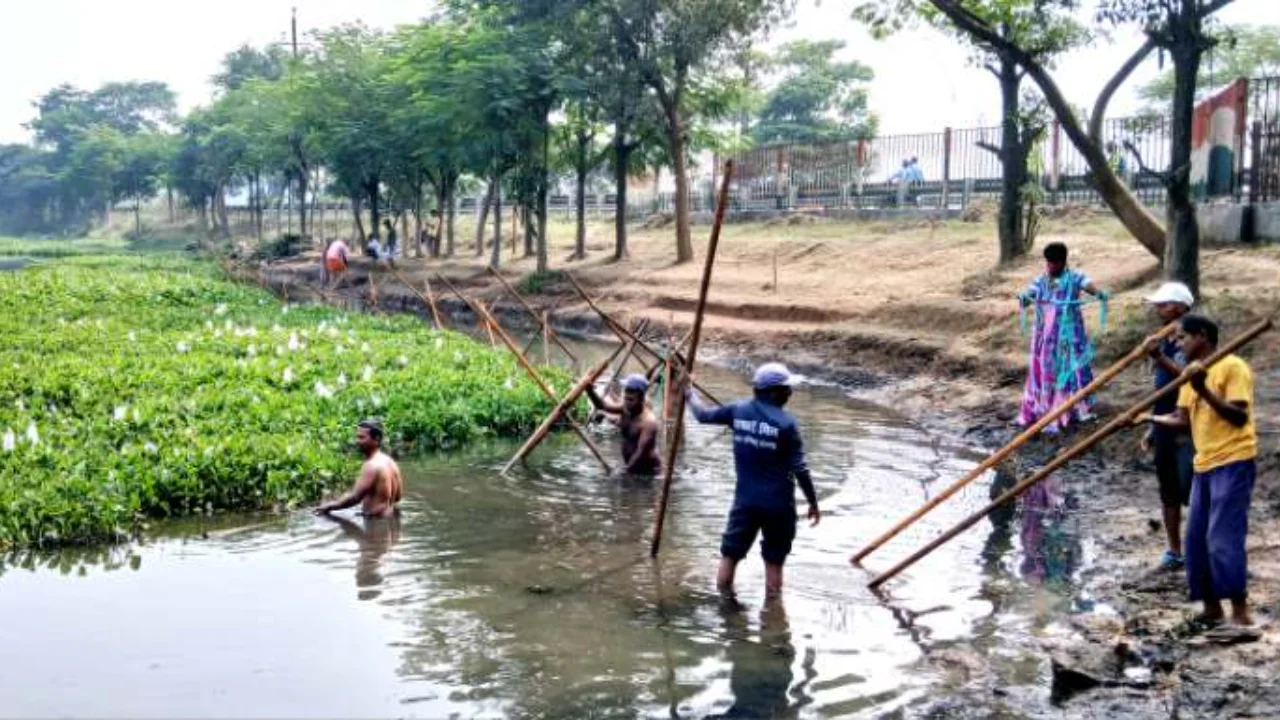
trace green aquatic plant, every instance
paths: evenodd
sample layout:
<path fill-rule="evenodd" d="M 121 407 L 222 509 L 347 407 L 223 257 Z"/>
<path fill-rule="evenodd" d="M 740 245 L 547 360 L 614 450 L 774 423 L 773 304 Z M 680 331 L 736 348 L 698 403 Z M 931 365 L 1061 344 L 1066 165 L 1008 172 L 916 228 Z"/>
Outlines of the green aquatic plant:
<path fill-rule="evenodd" d="M 348 449 L 353 424 L 364 415 L 384 418 L 392 447 L 400 453 L 452 448 L 482 437 L 521 435 L 532 430 L 552 406 L 510 358 L 455 332 L 429 330 L 417 317 L 363 316 L 321 306 L 289 306 L 260 290 L 226 281 L 212 265 L 181 258 L 100 255 L 71 258 L 0 275 L 0 438 L 0 548 L 108 540 L 133 535 L 150 519 L 234 509 L 282 509 L 297 506 L 347 482 L 359 459 Z M 568 386 L 568 377 L 553 368 L 548 376 L 559 388 Z"/>

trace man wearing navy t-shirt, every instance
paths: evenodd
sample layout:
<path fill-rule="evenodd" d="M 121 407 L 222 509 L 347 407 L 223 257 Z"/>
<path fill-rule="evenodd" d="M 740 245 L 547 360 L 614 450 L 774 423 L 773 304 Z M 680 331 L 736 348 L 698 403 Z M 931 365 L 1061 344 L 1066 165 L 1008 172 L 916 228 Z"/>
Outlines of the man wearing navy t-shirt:
<path fill-rule="evenodd" d="M 783 565 L 790 551 L 796 530 L 797 516 L 794 487 L 798 483 L 808 503 L 808 517 L 815 526 L 821 517 L 813 482 L 805 460 L 801 438 L 795 418 L 783 409 L 790 398 L 793 377 L 783 364 L 767 363 L 758 369 L 753 377 L 754 398 L 718 407 L 702 405 L 686 383 L 686 393 L 691 410 L 700 423 L 730 426 L 733 431 L 735 465 L 737 478 L 734 501 L 722 540 L 717 585 L 722 593 L 732 593 L 737 565 L 746 556 L 758 535 L 763 535 L 761 548 L 766 570 L 766 591 L 770 598 L 780 596 L 783 579 Z"/>

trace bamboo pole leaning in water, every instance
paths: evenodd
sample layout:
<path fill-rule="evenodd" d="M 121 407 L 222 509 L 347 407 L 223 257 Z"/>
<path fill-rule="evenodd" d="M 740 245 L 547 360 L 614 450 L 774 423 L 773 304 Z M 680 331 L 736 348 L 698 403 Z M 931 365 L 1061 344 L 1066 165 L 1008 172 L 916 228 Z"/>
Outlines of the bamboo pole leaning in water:
<path fill-rule="evenodd" d="M 1026 479 L 1021 481 L 987 505 L 871 581 L 869 587 L 876 588 L 977 523 L 994 510 L 1015 499 L 1075 458 L 1118 431 L 1131 427 L 1138 416 L 1152 407 L 1164 396 L 1176 391 L 1191 380 L 1196 373 L 1194 368 L 1187 368 L 1170 384 L 1152 393 L 1098 430 L 1068 449 L 1057 454 L 1046 465 Z M 1204 369 L 1210 367 L 1271 328 L 1274 321 L 1267 319 L 1256 324 L 1217 350 L 1203 364 Z"/>
<path fill-rule="evenodd" d="M 713 224 L 711 231 L 693 324 L 688 357 L 682 370 L 683 374 L 687 376 L 693 373 L 700 340 L 715 259 L 729 194 L 730 183 L 734 169 L 733 159 L 726 162 Z M 662 489 L 651 542 L 650 557 L 657 557 L 661 544 L 664 521 L 667 511 L 678 449 L 684 429 L 685 397 L 683 393 L 676 393 L 672 410 L 674 414 L 674 424 L 667 449 Z"/>
<path fill-rule="evenodd" d="M 476 307 L 479 303 L 482 307 L 482 301 L 477 300 L 473 301 L 460 291 L 461 290 L 445 277 L 441 274 L 437 274 L 438 279 L 452 292 L 470 308 L 477 317 L 479 323 L 485 331 L 492 347 L 496 347 L 496 340 L 492 330 L 488 322 Z"/>
<path fill-rule="evenodd" d="M 632 333 L 602 310 L 567 270 L 565 276 L 579 295 L 601 318 L 623 342 L 634 338 L 639 348 L 643 350 L 660 363 L 665 362 L 665 356 L 654 349 L 636 335 Z M 697 389 L 710 401 L 717 405 L 723 404 L 712 394 L 695 381 L 692 385 Z M 677 362 L 681 361 L 677 357 Z"/>
<path fill-rule="evenodd" d="M 1125 369 L 1145 356 L 1144 342 L 1113 364 L 1086 386 L 1069 397 L 999 450 L 993 453 L 962 477 L 852 556 L 850 562 L 855 565 L 973 481 L 1005 460 L 1049 425 L 1070 411 L 1115 378 Z M 1158 331 L 1148 340 L 1165 338 L 1176 329 L 1178 323 L 1171 323 Z"/>
<path fill-rule="evenodd" d="M 473 306 L 495 330 L 500 340 L 514 356 L 517 362 L 544 394 L 554 402 L 558 401 L 558 397 L 537 371 L 520 352 L 514 341 L 487 309 L 481 308 L 477 304 Z M 591 439 L 585 430 L 573 418 L 567 418 L 567 422 L 570 427 L 579 437 L 602 465 L 607 473 L 612 473 L 612 468 L 601 451 Z"/>
<path fill-rule="evenodd" d="M 423 302 L 427 305 L 431 313 L 436 329 L 443 329 L 444 327 L 439 314 L 435 299 L 431 292 L 429 281 L 424 278 L 424 282 L 426 285 L 426 293 L 425 295 L 414 287 L 398 270 L 393 268 L 393 272 L 398 280 Z"/>
<path fill-rule="evenodd" d="M 622 349 L 620 345 L 613 354 L 598 363 L 585 375 L 578 382 L 559 403 L 501 471 L 505 475 L 518 462 L 524 459 L 545 437 L 554 425 L 573 405 L 580 398 L 587 388 L 595 382 Z"/>
<path fill-rule="evenodd" d="M 574 363 L 578 363 L 578 358 L 561 340 L 559 336 L 549 324 L 547 313 L 539 314 L 501 273 L 492 266 L 487 269 L 517 301 L 528 314 L 540 325 L 543 332 L 549 335 L 556 344 Z"/>

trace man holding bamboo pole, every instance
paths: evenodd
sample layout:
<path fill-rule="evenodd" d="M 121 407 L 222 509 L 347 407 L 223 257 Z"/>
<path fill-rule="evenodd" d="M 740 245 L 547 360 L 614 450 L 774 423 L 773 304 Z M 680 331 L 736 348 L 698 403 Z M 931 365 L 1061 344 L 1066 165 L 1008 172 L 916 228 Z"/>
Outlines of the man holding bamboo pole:
<path fill-rule="evenodd" d="M 767 363 L 758 368 L 753 379 L 754 399 L 712 408 L 702 405 L 689 385 L 693 380 L 685 375 L 685 393 L 693 414 L 700 423 L 730 426 L 733 430 L 735 467 L 737 478 L 734 500 L 722 539 L 717 586 L 723 594 L 733 594 L 737 564 L 746 556 L 758 535 L 762 535 L 761 550 L 766 569 L 766 593 L 769 598 L 780 597 L 783 581 L 783 565 L 791 550 L 797 523 L 795 488 L 798 483 L 808 503 L 808 518 L 815 527 L 821 519 L 816 493 L 806 462 L 798 426 L 794 417 L 783 409 L 791 396 L 793 377 L 781 363 Z"/>
<path fill-rule="evenodd" d="M 1186 370 L 1193 373 L 1190 383 L 1180 389 L 1175 412 L 1163 415 L 1153 414 L 1139 419 L 1164 427 L 1190 429 L 1196 450 L 1185 551 L 1190 600 L 1204 602 L 1202 620 L 1213 625 L 1224 620 L 1223 599 L 1231 601 L 1231 623 L 1243 627 L 1253 624 L 1247 602 L 1247 557 L 1245 548 L 1252 491 L 1256 474 L 1257 438 L 1253 417 L 1253 374 L 1248 364 L 1233 353 L 1205 370 L 1200 363 L 1214 354 L 1218 343 L 1218 326 L 1202 316 L 1188 315 L 1183 318 L 1178 338 L 1184 354 L 1191 363 Z"/>
<path fill-rule="evenodd" d="M 597 408 L 610 415 L 618 416 L 617 424 L 622 438 L 623 467 L 620 472 L 653 477 L 660 472 L 662 465 L 658 452 L 658 439 L 659 424 L 657 418 L 648 405 L 647 398 L 649 383 L 644 376 L 633 373 L 622 380 L 623 398 L 621 403 L 610 401 L 601 397 L 590 385 L 586 390 L 587 396 Z"/>

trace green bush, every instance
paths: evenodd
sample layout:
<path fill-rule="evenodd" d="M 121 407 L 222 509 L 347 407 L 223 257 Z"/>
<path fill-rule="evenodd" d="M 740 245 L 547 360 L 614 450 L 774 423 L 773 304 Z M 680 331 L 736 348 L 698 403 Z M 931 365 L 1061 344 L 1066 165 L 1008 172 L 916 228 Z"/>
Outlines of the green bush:
<path fill-rule="evenodd" d="M 550 286 L 566 282 L 565 272 L 558 270 L 530 273 L 522 278 L 517 285 L 517 290 L 523 294 L 543 294 Z"/>
<path fill-rule="evenodd" d="M 354 423 L 365 415 L 382 417 L 396 452 L 450 448 L 484 436 L 522 435 L 533 428 L 552 406 L 508 357 L 455 333 L 429 330 L 417 318 L 350 315 L 323 306 L 284 306 L 266 292 L 222 280 L 213 266 L 175 257 L 87 256 L 0 274 L 0 364 L 6 380 L 0 384 L 0 548 L 106 540 L 133 535 L 147 519 L 231 509 L 281 509 L 298 505 L 348 483 L 359 459 L 348 449 Z M 561 390 L 570 384 L 564 372 L 548 371 L 548 378 Z"/>

